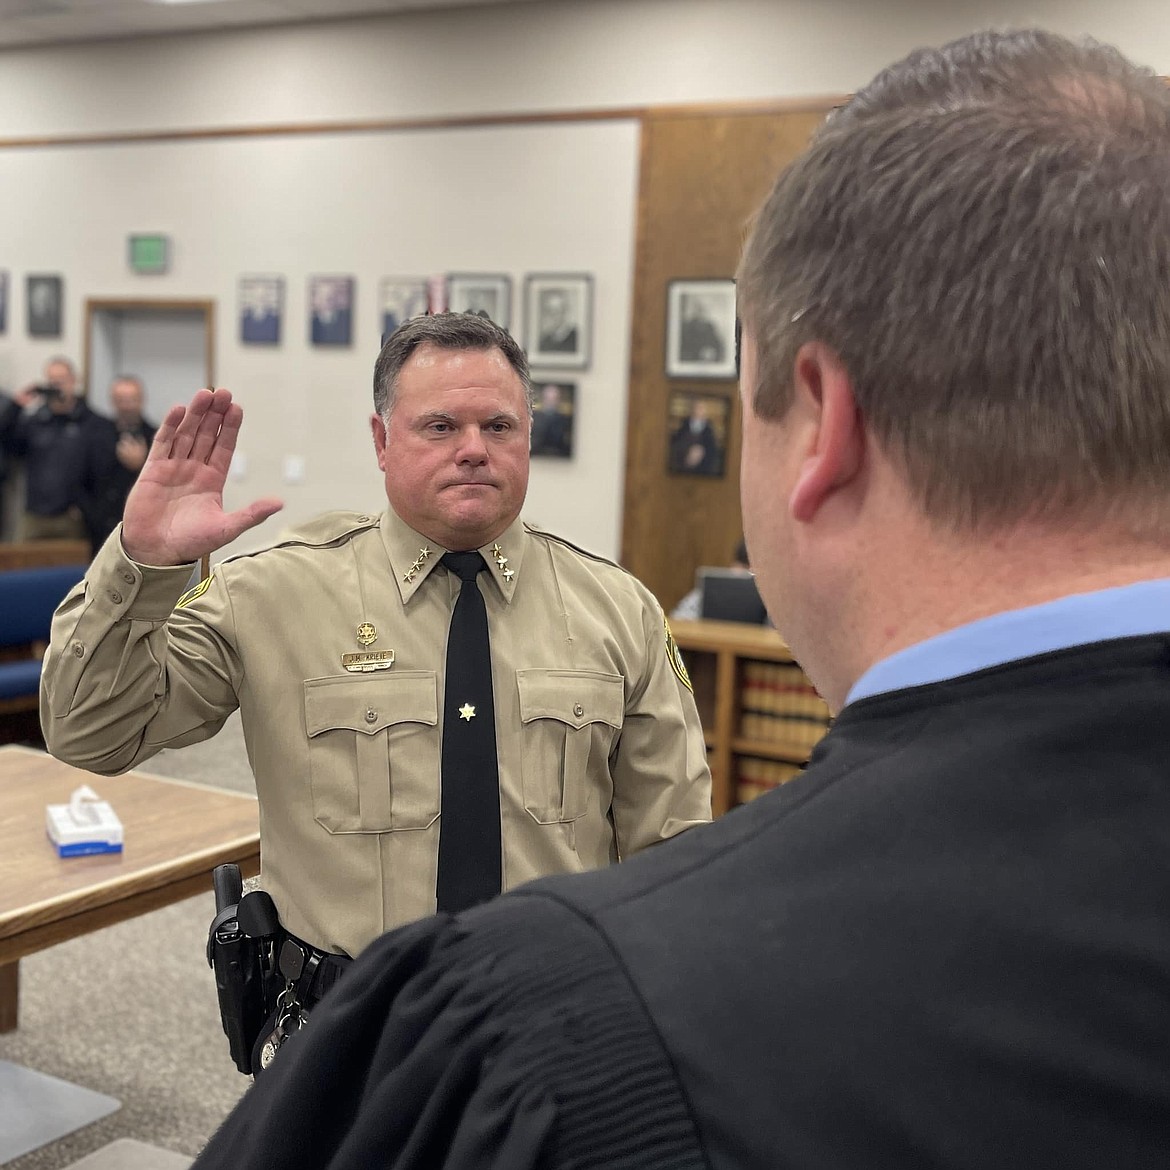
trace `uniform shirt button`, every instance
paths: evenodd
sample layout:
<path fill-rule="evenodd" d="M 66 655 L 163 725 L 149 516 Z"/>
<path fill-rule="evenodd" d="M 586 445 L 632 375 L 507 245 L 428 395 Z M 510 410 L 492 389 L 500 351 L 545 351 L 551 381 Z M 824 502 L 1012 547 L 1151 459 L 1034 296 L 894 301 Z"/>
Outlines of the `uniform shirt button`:
<path fill-rule="evenodd" d="M 79 658 L 84 656 L 85 650 L 84 644 L 80 641 L 74 641 L 71 646 L 71 649 L 74 656 Z"/>
<path fill-rule="evenodd" d="M 375 709 L 369 708 L 365 714 L 366 721 L 371 724 L 377 721 L 378 715 Z"/>
<path fill-rule="evenodd" d="M 583 706 L 579 702 L 573 707 L 574 715 L 579 718 L 583 716 L 584 710 Z"/>
<path fill-rule="evenodd" d="M 115 590 L 110 592 L 110 600 L 115 604 L 121 604 L 123 600 L 122 594 Z"/>
<path fill-rule="evenodd" d="M 371 520 L 371 516 L 362 514 L 364 515 L 359 516 L 358 521 L 360 523 L 367 523 Z"/>
<path fill-rule="evenodd" d="M 122 574 L 124 581 L 128 584 L 133 584 L 135 580 L 133 573 L 127 571 Z"/>

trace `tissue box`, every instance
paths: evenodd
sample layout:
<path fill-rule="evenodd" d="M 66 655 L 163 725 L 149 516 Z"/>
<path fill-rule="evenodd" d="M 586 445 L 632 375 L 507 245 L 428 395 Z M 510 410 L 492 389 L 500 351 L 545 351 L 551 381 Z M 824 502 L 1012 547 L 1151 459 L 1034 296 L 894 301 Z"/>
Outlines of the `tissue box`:
<path fill-rule="evenodd" d="M 70 804 L 46 806 L 47 833 L 61 857 L 108 853 L 120 853 L 123 849 L 123 825 L 108 802 L 99 799 L 94 791 L 86 786 L 73 793 Z"/>

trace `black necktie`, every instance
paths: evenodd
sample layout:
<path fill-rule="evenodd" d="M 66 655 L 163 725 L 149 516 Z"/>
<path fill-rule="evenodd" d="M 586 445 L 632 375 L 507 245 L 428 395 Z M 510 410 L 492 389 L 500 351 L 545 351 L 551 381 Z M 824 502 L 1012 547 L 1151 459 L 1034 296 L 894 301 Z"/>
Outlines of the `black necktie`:
<path fill-rule="evenodd" d="M 500 892 L 502 871 L 499 788 L 489 634 L 485 603 L 475 578 L 487 566 L 479 551 L 446 553 L 440 562 L 461 579 L 461 590 L 453 610 L 448 637 L 442 743 L 440 836 L 438 853 L 437 910 L 455 912 L 485 901 Z"/>

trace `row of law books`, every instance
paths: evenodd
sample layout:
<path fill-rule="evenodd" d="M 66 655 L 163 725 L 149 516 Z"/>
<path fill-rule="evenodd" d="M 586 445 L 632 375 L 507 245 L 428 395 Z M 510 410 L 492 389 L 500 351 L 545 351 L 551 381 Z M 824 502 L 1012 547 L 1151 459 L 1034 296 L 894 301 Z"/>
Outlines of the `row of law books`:
<path fill-rule="evenodd" d="M 746 803 L 786 782 L 802 771 L 801 765 L 780 761 L 743 756 L 736 759 L 736 767 L 735 786 L 737 803 Z"/>
<path fill-rule="evenodd" d="M 742 666 L 741 704 L 739 733 L 742 738 L 771 742 L 782 742 L 803 754 L 812 749 L 828 728 L 831 717 L 827 706 L 814 689 L 810 681 L 797 664 L 759 661 L 745 661 Z"/>

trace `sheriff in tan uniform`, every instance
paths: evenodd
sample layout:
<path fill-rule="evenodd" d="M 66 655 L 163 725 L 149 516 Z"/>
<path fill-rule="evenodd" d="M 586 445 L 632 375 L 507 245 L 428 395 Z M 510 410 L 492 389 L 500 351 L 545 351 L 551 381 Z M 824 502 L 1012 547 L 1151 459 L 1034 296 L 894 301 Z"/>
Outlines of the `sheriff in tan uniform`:
<path fill-rule="evenodd" d="M 133 767 L 163 747 L 189 744 L 212 736 L 238 706 L 260 801 L 263 879 L 289 931 L 319 947 L 355 955 L 380 932 L 435 911 L 446 634 L 461 582 L 439 563 L 445 549 L 406 523 L 392 507 L 380 516 L 331 512 L 262 551 L 229 559 L 184 597 L 191 566 L 150 568 L 131 559 L 116 532 L 57 613 L 43 676 L 42 719 L 52 754 L 93 771 L 112 774 Z M 684 668 L 653 595 L 624 570 L 515 519 L 480 549 L 489 569 L 479 577 L 490 629 L 499 780 L 503 889 L 545 874 L 599 867 L 710 819 L 710 781 L 702 732 Z"/>
<path fill-rule="evenodd" d="M 45 677 L 47 736 L 55 753 L 102 774 L 125 771 L 161 749 L 206 739 L 239 706 L 260 802 L 264 881 L 290 931 L 325 948 L 353 954 L 387 928 L 434 912 L 439 823 L 441 715 L 445 637 L 459 582 L 438 564 L 441 552 L 388 511 L 381 517 L 337 512 L 321 517 L 264 552 L 228 560 L 174 609 L 188 570 L 149 570 L 127 561 L 115 535 L 58 612 Z M 621 569 L 517 521 L 483 552 L 492 579 L 482 584 L 492 636 L 505 889 L 540 875 L 599 867 L 710 818 L 710 789 L 701 727 L 660 610 L 647 590 Z"/>

